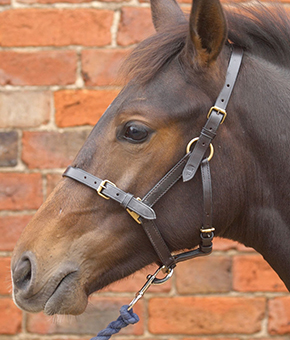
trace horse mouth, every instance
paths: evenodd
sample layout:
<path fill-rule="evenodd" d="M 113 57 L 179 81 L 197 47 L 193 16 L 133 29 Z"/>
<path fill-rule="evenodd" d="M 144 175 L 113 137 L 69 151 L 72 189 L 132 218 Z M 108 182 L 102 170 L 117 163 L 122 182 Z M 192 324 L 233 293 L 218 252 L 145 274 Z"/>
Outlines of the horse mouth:
<path fill-rule="evenodd" d="M 67 300 L 70 300 L 69 296 L 72 291 L 72 286 L 74 286 L 75 279 L 77 275 L 77 271 L 73 271 L 64 276 L 59 282 L 50 296 L 46 302 L 43 309 L 44 313 L 48 315 L 61 314 L 62 314 L 66 312 L 66 303 L 64 303 L 64 297 L 66 301 Z"/>

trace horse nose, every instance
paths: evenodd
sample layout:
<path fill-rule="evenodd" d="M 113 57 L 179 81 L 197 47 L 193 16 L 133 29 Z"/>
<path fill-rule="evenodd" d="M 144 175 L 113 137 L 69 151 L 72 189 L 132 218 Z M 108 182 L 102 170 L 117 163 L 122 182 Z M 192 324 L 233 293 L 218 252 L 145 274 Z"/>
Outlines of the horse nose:
<path fill-rule="evenodd" d="M 28 291 L 32 283 L 32 279 L 34 275 L 36 266 L 36 262 L 32 253 L 26 252 L 21 257 L 16 263 L 16 264 L 13 271 L 12 269 L 12 277 L 14 285 L 15 288 L 22 291 Z"/>

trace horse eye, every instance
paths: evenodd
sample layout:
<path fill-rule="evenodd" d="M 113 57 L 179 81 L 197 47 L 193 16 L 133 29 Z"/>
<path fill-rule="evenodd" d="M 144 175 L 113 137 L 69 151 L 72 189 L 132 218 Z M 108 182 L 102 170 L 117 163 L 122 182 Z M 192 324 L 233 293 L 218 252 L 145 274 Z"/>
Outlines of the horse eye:
<path fill-rule="evenodd" d="M 130 125 L 127 125 L 124 132 L 123 137 L 124 138 L 129 141 L 134 142 L 140 143 L 145 141 L 149 135 L 149 131 L 147 127 L 143 125 L 134 123 L 130 123 Z"/>

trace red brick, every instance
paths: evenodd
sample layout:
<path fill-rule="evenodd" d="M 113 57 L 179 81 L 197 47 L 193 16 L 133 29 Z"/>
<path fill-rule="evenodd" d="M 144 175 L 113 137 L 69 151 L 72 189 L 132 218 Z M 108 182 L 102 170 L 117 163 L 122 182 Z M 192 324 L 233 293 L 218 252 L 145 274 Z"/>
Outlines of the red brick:
<path fill-rule="evenodd" d="M 261 330 L 261 321 L 265 313 L 265 298 L 220 297 L 175 297 L 173 298 L 152 298 L 149 302 L 149 331 L 155 334 L 179 334 L 205 335 L 222 333 L 227 334 L 237 333 L 242 334 L 251 334 Z"/>
<path fill-rule="evenodd" d="M 0 167 L 12 167 L 17 165 L 18 151 L 18 135 L 17 131 L 10 131 L 6 132 L 0 132 Z M 0 103 L 1 101 L 1 94 L 0 96 Z"/>
<path fill-rule="evenodd" d="M 7 257 L 0 257 L 0 295 L 7 295 L 11 293 L 12 289 L 11 276 L 10 269 L 10 265 L 11 259 Z"/>
<path fill-rule="evenodd" d="M 152 22 L 151 15 L 151 10 L 148 8 L 126 7 L 122 7 L 121 18 L 117 38 L 118 45 L 125 46 L 138 43 L 151 35 L 155 32 Z"/>
<path fill-rule="evenodd" d="M 46 177 L 47 182 L 46 189 L 46 197 L 50 196 L 48 195 L 50 194 L 61 179 L 62 178 L 62 174 L 60 173 L 56 173 L 58 174 L 47 174 Z"/>
<path fill-rule="evenodd" d="M 0 216 L 0 236 L 1 234 L 0 243 L 0 251 L 12 251 L 15 246 L 16 243 L 25 227 L 28 223 L 32 216 L 27 215 L 23 215 L 21 216 Z"/>
<path fill-rule="evenodd" d="M 119 90 L 64 90 L 55 92 L 55 106 L 56 112 L 55 117 L 56 123 L 59 127 L 63 127 L 85 125 L 95 125 L 104 112 L 118 94 Z"/>
<path fill-rule="evenodd" d="M 203 337 L 197 337 L 199 338 L 193 337 L 195 338 L 183 338 L 180 340 L 240 340 L 239 338 L 225 337 L 213 337 L 215 338 L 209 337 L 211 338 Z M 258 340 L 264 340 L 262 339 L 258 338 L 260 339 Z M 174 339 L 169 339 L 172 340 L 176 340 Z"/>
<path fill-rule="evenodd" d="M 0 316 L 1 314 L 0 323 L 0 334 L 5 334 L 10 335 L 19 333 L 21 330 L 22 317 L 22 313 L 20 309 L 16 307 L 14 303 L 11 299 L 5 298 L 1 298 L 0 301 Z"/>
<path fill-rule="evenodd" d="M 178 293 L 183 294 L 206 293 L 223 292 L 227 292 L 231 290 L 231 259 L 224 256 L 210 256 L 212 257 L 207 257 L 195 259 L 178 264 L 176 271 L 176 284 Z"/>
<path fill-rule="evenodd" d="M 265 337 L 259 338 L 255 337 L 251 338 L 253 337 L 245 339 L 248 340 L 289 340 L 289 337 Z"/>
<path fill-rule="evenodd" d="M 91 0 L 18 0 L 19 3 L 30 4 L 53 4 L 61 2 L 62 3 L 85 3 L 93 1 Z"/>
<path fill-rule="evenodd" d="M 131 0 L 114 0 L 114 2 L 128 2 Z M 102 2 L 107 3 L 113 1 L 111 0 L 99 0 Z"/>
<path fill-rule="evenodd" d="M 87 308 L 84 317 L 81 316 L 72 320 L 68 318 L 61 318 L 54 320 L 52 318 L 41 313 L 35 314 L 29 314 L 28 317 L 27 328 L 29 332 L 40 334 L 63 334 L 67 333 L 72 334 L 95 334 L 106 327 L 111 322 L 117 319 L 120 307 L 128 302 L 127 298 L 103 297 L 91 297 L 89 306 Z M 136 324 L 128 327 L 121 331 L 121 335 L 139 335 L 143 333 L 143 320 L 144 318 L 142 301 L 134 309 L 140 318 L 140 321 Z"/>
<path fill-rule="evenodd" d="M 235 256 L 233 262 L 233 289 L 239 291 L 244 292 L 267 291 L 273 291 L 286 292 L 287 290 L 283 282 L 282 281 L 270 266 L 260 255 L 249 255 L 245 256 Z"/>
<path fill-rule="evenodd" d="M 127 278 L 114 283 L 102 290 L 105 292 L 136 292 L 140 290 L 147 280 L 146 278 L 148 274 L 152 274 L 156 271 L 157 267 L 155 266 L 150 266 L 133 274 Z M 166 292 L 170 291 L 171 287 L 171 280 L 168 280 L 167 282 L 161 285 L 152 285 L 147 291 L 151 293 L 162 292 Z M 133 300 L 133 294 L 132 297 Z"/>
<path fill-rule="evenodd" d="M 242 340 L 240 339 L 249 340 L 289 340 L 289 339 L 278 337 L 280 338 L 261 337 L 263 338 L 257 337 L 249 337 L 243 338 L 245 337 L 240 338 L 232 337 L 222 337 L 216 336 L 218 337 L 197 337 L 183 338 L 179 340 Z M 172 338 L 168 340 L 176 340 L 176 338 Z"/>
<path fill-rule="evenodd" d="M 48 131 L 31 132 L 25 131 L 23 134 L 22 145 L 23 143 L 22 158 L 23 162 L 30 168 L 46 169 L 57 168 L 63 168 L 68 166 L 72 162 L 80 148 L 84 143 L 89 133 L 88 129 L 83 131 L 47 132 Z"/>
<path fill-rule="evenodd" d="M 121 65 L 124 60 L 129 53 L 129 50 L 119 49 L 107 49 L 105 50 L 86 50 L 82 52 L 82 64 L 83 72 L 82 72 L 85 83 L 88 86 L 120 85 L 121 81 L 118 81 L 118 72 Z"/>
<path fill-rule="evenodd" d="M 64 46 L 73 45 L 96 46 L 104 46 L 111 43 L 111 34 L 110 30 L 113 20 L 113 11 L 108 10 L 90 9 L 81 8 L 75 9 L 54 9 L 31 8 L 27 9 L 18 9 L 8 10 L 0 13 L 0 46 Z"/>
<path fill-rule="evenodd" d="M 4 51 L 0 52 L 0 85 L 65 85 L 74 83 L 76 79 L 76 71 L 77 57 L 75 51 L 64 51 L 61 50 L 57 51 L 47 51 L 25 52 Z M 23 121 L 21 117 L 19 121 Z"/>
<path fill-rule="evenodd" d="M 37 127 L 48 122 L 51 109 L 51 103 L 52 95 L 50 92 L 36 91 L 4 91 L 0 93 L 1 110 L 0 121 L 0 128 L 15 128 L 17 127 L 22 128 L 33 127 Z"/>
<path fill-rule="evenodd" d="M 275 335 L 281 335 L 290 334 L 290 299 L 289 295 L 284 297 L 280 297 L 272 299 L 269 302 L 269 317 L 268 330 L 270 334 Z"/>
<path fill-rule="evenodd" d="M 14 210 L 33 209 L 37 209 L 41 204 L 43 200 L 42 193 L 42 182 L 41 175 L 36 173 L 32 174 L 10 173 L 0 173 L 0 210 Z"/>

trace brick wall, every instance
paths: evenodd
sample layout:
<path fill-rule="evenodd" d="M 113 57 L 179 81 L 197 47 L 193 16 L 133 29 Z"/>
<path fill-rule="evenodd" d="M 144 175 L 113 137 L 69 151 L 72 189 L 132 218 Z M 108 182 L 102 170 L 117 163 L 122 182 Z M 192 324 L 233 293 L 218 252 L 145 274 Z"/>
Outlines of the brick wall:
<path fill-rule="evenodd" d="M 117 317 L 119 307 L 131 300 L 135 292 L 142 286 L 147 272 L 136 273 L 134 277 L 112 285 L 101 293 L 93 295 L 86 313 L 79 317 L 58 317 L 50 318 L 42 314 L 28 314 L 17 309 L 12 302 L 9 266 L 12 249 L 21 232 L 29 220 L 60 178 L 63 170 L 71 161 L 83 143 L 91 128 L 121 88 L 115 79 L 119 64 L 132 46 L 153 32 L 148 3 L 136 0 L 97 1 L 79 0 L 0 0 L 0 245 L 0 340 L 17 339 L 33 340 L 88 339 Z M 179 265 L 172 280 L 161 287 L 153 287 L 137 306 L 136 311 L 141 317 L 141 322 L 124 330 L 117 338 L 122 340 L 149 339 L 201 339 L 264 339 L 290 339 L 290 299 L 282 282 L 258 254 L 234 242 L 215 239 L 215 253 L 210 257 L 187 262 Z M 188 0 L 182 6 L 188 8 Z"/>

